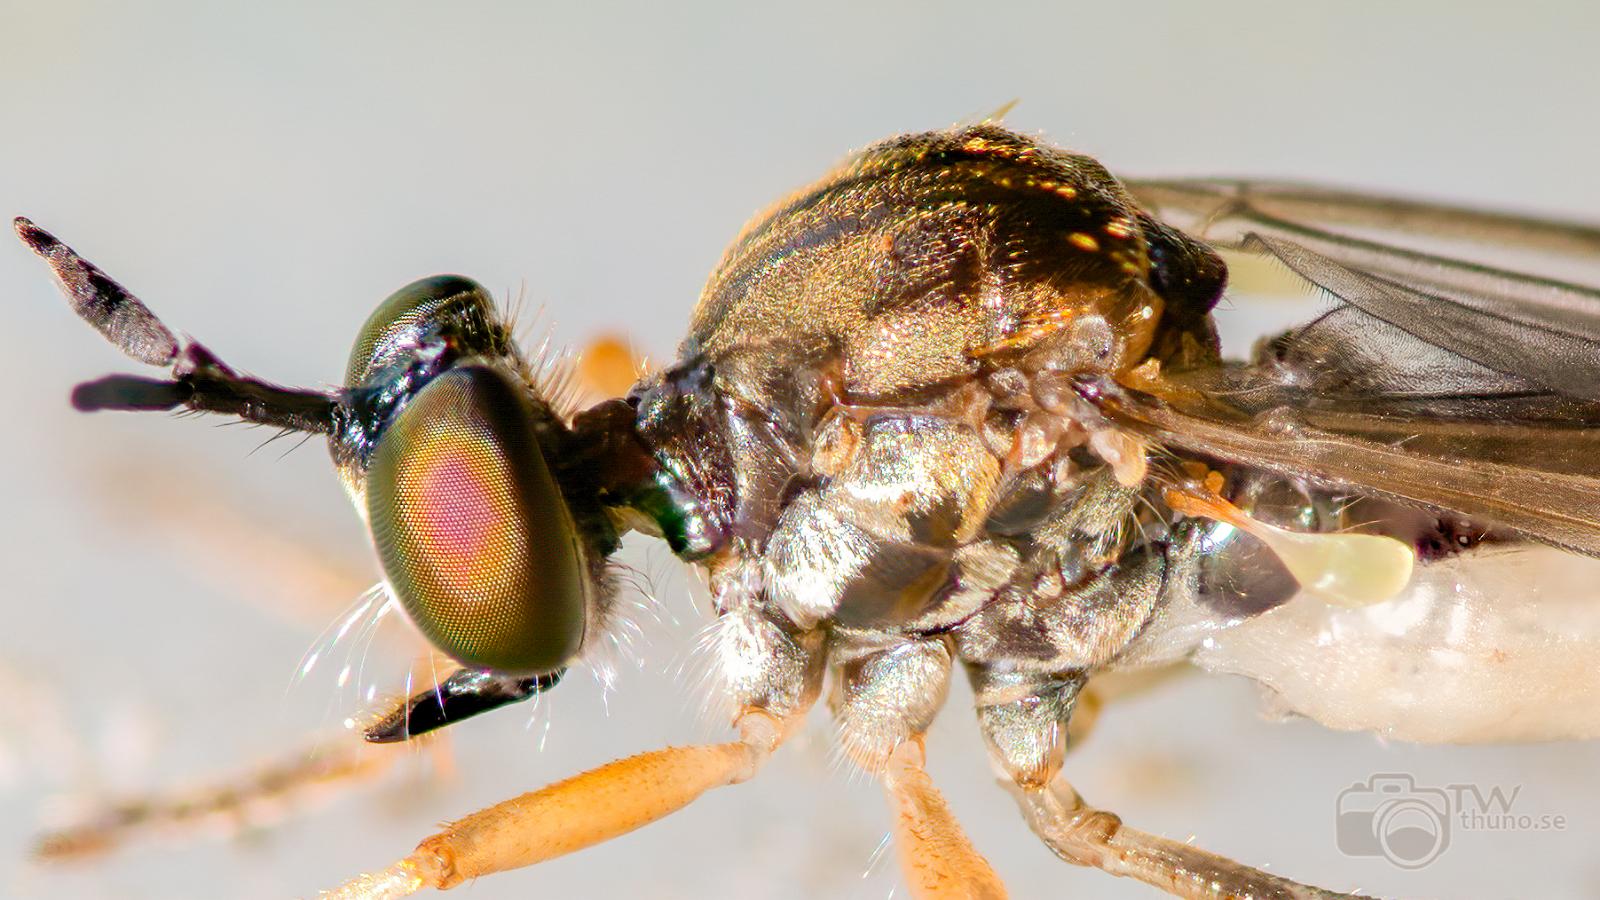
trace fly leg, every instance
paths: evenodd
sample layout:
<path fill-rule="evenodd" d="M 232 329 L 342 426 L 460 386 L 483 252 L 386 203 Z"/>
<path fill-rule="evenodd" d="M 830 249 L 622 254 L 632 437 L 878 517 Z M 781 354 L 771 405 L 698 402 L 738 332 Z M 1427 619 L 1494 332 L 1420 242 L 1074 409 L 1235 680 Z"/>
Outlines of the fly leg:
<path fill-rule="evenodd" d="M 897 815 L 894 834 L 903 874 L 916 900 L 1003 900 L 1008 895 L 1003 883 L 982 855 L 973 846 L 924 768 L 924 749 L 921 735 L 900 743 L 891 754 L 882 778 Z"/>
<path fill-rule="evenodd" d="M 68 862 L 109 852 L 143 833 L 185 831 L 220 825 L 242 828 L 259 825 L 344 789 L 380 778 L 411 754 L 396 749 L 375 747 L 345 740 L 334 747 L 310 751 L 300 751 L 236 777 L 193 790 L 156 793 L 107 804 L 71 826 L 44 833 L 35 844 L 34 854 L 44 862 Z"/>
<path fill-rule="evenodd" d="M 723 611 L 716 622 L 712 646 L 720 671 L 721 691 L 739 711 L 734 720 L 739 739 L 727 743 L 668 748 L 627 757 L 469 815 L 423 841 L 410 855 L 381 872 L 362 875 L 323 896 L 332 900 L 382 900 L 410 895 L 426 887 L 445 889 L 477 876 L 528 866 L 623 835 L 681 809 L 711 788 L 740 783 L 754 776 L 778 745 L 798 727 L 820 691 L 824 642 L 821 632 L 802 630 L 757 608 L 754 592 L 717 587 L 718 602 Z M 500 683 L 488 692 L 495 697 L 516 687 Z M 368 739 L 398 732 L 375 726 Z M 464 716 L 477 711 L 476 703 L 460 708 Z M 442 715 L 450 716 L 448 695 Z"/>
<path fill-rule="evenodd" d="M 45 833 L 37 843 L 35 854 L 44 861 L 68 861 L 108 852 L 143 832 L 188 830 L 221 823 L 247 828 L 298 810 L 334 793 L 379 779 L 410 755 L 403 750 L 370 745 L 413 741 L 412 748 L 431 751 L 435 773 L 449 773 L 453 767 L 448 739 L 434 731 L 471 716 L 531 697 L 559 682 L 560 674 L 525 678 L 499 677 L 469 670 L 459 670 L 402 701 L 364 727 L 366 743 L 349 741 L 346 734 L 332 746 L 298 752 L 254 770 L 196 790 L 164 792 L 108 804 L 69 827 Z"/>
<path fill-rule="evenodd" d="M 33 853 L 44 862 L 71 862 L 114 851 L 146 834 L 161 833 L 180 837 L 263 827 L 316 807 L 335 795 L 384 778 L 414 754 L 387 748 L 369 747 L 342 731 L 310 747 L 299 747 L 244 769 L 216 774 L 208 783 L 158 788 L 131 796 L 98 799 L 66 823 L 39 836 Z M 137 508 L 115 511 L 133 520 L 136 513 L 179 531 L 170 538 L 183 547 L 190 570 L 215 578 L 218 586 L 260 603 L 261 608 L 289 618 L 296 624 L 315 622 L 319 628 L 333 612 L 325 597 L 346 599 L 359 594 L 366 584 L 294 538 L 252 521 L 215 497 L 226 492 L 218 487 L 204 500 L 199 492 L 130 476 L 131 487 L 101 494 Z M 436 772 L 449 769 L 449 741 L 440 739 L 426 743 Z"/>
<path fill-rule="evenodd" d="M 1030 827 L 1056 855 L 1073 864 L 1095 867 L 1114 875 L 1135 878 L 1178 897 L 1208 900 L 1227 898 L 1272 898 L 1276 900 L 1328 900 L 1355 896 L 1347 893 L 1329 891 L 1285 879 L 1183 843 L 1126 827 L 1116 814 L 1090 806 L 1059 776 L 1068 723 L 1085 677 L 1077 672 L 1054 675 L 995 671 L 975 665 L 969 669 L 977 699 L 979 721 L 995 764 L 1009 776 L 1009 786 Z"/>
<path fill-rule="evenodd" d="M 591 403 L 624 396 L 648 370 L 648 362 L 635 353 L 631 342 L 612 334 L 592 339 L 579 354 L 574 371 L 575 385 L 584 395 L 587 402 Z"/>
<path fill-rule="evenodd" d="M 1123 697 L 1136 696 L 1160 687 L 1175 679 L 1191 673 L 1194 669 L 1185 662 L 1157 667 L 1098 673 L 1082 685 L 1072 706 L 1066 734 L 1066 748 L 1075 748 L 1088 737 L 1106 704 L 1120 701 Z"/>
<path fill-rule="evenodd" d="M 925 770 L 923 734 L 945 699 L 952 661 L 950 645 L 944 638 L 899 641 L 888 645 L 842 646 L 835 650 L 832 705 L 839 724 L 843 749 L 855 762 L 880 776 L 896 818 L 893 834 L 903 874 L 916 900 L 999 900 L 1007 895 L 1002 881 L 971 843 Z"/>
<path fill-rule="evenodd" d="M 1017 786 L 1017 800 L 1031 828 L 1055 854 L 1071 863 L 1096 867 L 1113 875 L 1135 878 L 1178 897 L 1211 900 L 1226 898 L 1272 898 L 1276 900 L 1330 900 L 1360 897 L 1352 893 L 1326 890 L 1286 879 L 1184 843 L 1125 827 L 1116 814 L 1087 805 L 1065 781 L 1057 778 L 1052 785 Z"/>
<path fill-rule="evenodd" d="M 180 471 L 149 448 L 118 445 L 94 456 L 78 476 L 92 491 L 111 531 L 138 540 L 149 552 L 201 581 L 224 602 L 244 602 L 253 610 L 314 635 L 326 629 L 373 587 L 379 578 L 364 546 L 354 545 L 360 553 L 343 552 L 347 543 L 302 521 L 264 515 L 259 498 L 217 473 L 186 465 Z M 395 652 L 425 654 L 429 648 L 421 636 L 408 629 L 377 630 L 375 641 L 393 645 Z"/>
<path fill-rule="evenodd" d="M 798 719 L 782 720 L 760 710 L 747 710 L 736 721 L 740 739 L 728 743 L 668 748 L 630 756 L 472 814 L 423 841 L 410 855 L 381 872 L 363 875 L 322 896 L 328 900 L 381 900 L 406 896 L 428 887 L 446 889 L 478 876 L 528 866 L 618 837 L 680 810 L 709 789 L 746 781 L 756 773 Z"/>
<path fill-rule="evenodd" d="M 1065 747 L 1076 747 L 1091 734 L 1098 721 L 1105 702 L 1105 692 L 1096 683 L 1084 683 L 1078 690 L 1076 697 L 1072 702 L 1072 714 L 1067 718 Z"/>

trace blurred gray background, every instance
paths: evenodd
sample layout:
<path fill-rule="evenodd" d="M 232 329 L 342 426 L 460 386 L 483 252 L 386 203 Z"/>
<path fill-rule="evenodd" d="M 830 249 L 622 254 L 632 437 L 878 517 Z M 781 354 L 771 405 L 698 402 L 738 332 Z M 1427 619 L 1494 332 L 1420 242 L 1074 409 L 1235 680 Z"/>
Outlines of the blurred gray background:
<path fill-rule="evenodd" d="M 1277 175 L 1590 218 L 1600 217 L 1600 14 L 1591 3 L 1545 4 L 846 4 L 30 3 L 2 0 L 0 21 L 0 212 L 33 216 L 143 296 L 173 326 L 200 337 L 235 365 L 293 385 L 337 382 L 358 324 L 386 293 L 418 275 L 457 270 L 536 308 L 558 345 L 621 329 L 657 359 L 674 347 L 703 278 L 748 215 L 854 149 L 897 132 L 941 127 L 1022 100 L 1007 122 L 1096 155 L 1119 173 Z M 387 624 L 358 683 L 337 684 L 346 644 L 293 685 L 298 660 L 376 572 L 320 446 L 258 448 L 266 434 L 156 416 L 75 416 L 65 402 L 73 382 L 131 365 L 68 314 L 38 263 L 18 245 L 0 248 L 0 297 L 9 335 L 0 362 L 6 440 L 0 446 L 0 591 L 0 895 L 17 897 L 264 898 L 306 895 L 403 854 L 437 822 L 628 752 L 721 734 L 699 714 L 690 648 L 704 600 L 662 547 L 631 545 L 628 560 L 651 577 L 662 614 L 644 617 L 640 664 L 622 664 L 612 692 L 577 674 L 538 711 L 514 708 L 455 728 L 455 779 L 427 780 L 427 760 L 270 829 L 139 843 L 86 866 L 53 870 L 25 861 L 30 834 L 95 798 L 200 782 L 289 754 L 359 713 L 364 685 L 397 692 L 413 654 L 401 625 Z M 1067 769 L 1083 793 L 1134 823 L 1318 884 L 1406 896 L 1600 897 L 1596 747 L 1423 748 L 1262 719 L 1250 684 L 1198 676 L 1111 708 Z M 832 766 L 822 718 L 753 784 L 716 793 L 677 817 L 598 849 L 466 887 L 472 897 L 904 897 L 892 861 L 871 859 L 890 822 L 875 786 Z M 1333 842 L 1338 791 L 1382 771 L 1409 772 L 1422 784 L 1521 785 L 1517 809 L 1568 815 L 1564 834 L 1454 834 L 1451 850 L 1420 873 L 1341 855 Z M 931 767 L 976 841 L 1021 898 L 1154 896 L 1148 890 L 1060 864 L 1033 839 L 991 779 L 959 684 L 930 740 Z"/>

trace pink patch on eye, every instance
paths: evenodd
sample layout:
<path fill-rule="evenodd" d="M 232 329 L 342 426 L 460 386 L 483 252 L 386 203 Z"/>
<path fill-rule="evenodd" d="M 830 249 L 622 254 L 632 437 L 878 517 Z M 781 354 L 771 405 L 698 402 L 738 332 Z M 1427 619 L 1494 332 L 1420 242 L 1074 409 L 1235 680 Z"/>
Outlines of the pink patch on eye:
<path fill-rule="evenodd" d="M 422 463 L 416 477 L 416 501 L 420 521 L 425 523 L 427 544 L 445 553 L 438 559 L 449 568 L 456 568 L 445 560 L 470 566 L 482 563 L 484 557 L 495 553 L 501 528 L 500 491 L 487 482 L 466 453 L 438 453 Z"/>

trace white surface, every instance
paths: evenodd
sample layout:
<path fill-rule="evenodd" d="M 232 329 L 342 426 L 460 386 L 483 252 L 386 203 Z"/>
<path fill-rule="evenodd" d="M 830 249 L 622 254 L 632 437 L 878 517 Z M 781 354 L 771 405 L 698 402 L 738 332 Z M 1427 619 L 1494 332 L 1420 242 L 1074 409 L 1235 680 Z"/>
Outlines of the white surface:
<path fill-rule="evenodd" d="M 939 127 L 1022 98 L 1009 122 L 1095 154 L 1120 173 L 1289 176 L 1600 217 L 1600 71 L 1592 52 L 1600 18 L 1589 4 L 1406 7 L 1407 11 L 1147 3 L 1126 7 L 787 4 L 765 8 L 564 4 L 550 12 L 482 4 L 58 4 L 2 0 L 0 13 L 0 208 L 50 227 L 232 363 L 289 384 L 337 381 L 357 325 L 386 292 L 420 274 L 455 270 L 547 306 L 558 341 L 578 343 L 600 329 L 625 328 L 657 358 L 671 351 L 704 275 L 746 216 L 854 148 L 899 131 Z M 663 549 L 645 561 L 680 626 L 650 627 L 643 671 L 626 671 L 606 709 L 594 684 L 576 677 L 556 694 L 546 749 L 515 709 L 457 728 L 462 782 L 436 793 L 358 794 L 248 842 L 143 843 L 91 868 L 63 873 L 25 866 L 21 854 L 51 798 L 96 782 L 130 789 L 201 777 L 299 745 L 307 731 L 353 712 L 325 671 L 287 694 L 284 687 L 316 630 L 271 613 L 256 574 L 226 588 L 202 575 L 182 533 L 128 514 L 134 483 L 198 477 L 239 488 L 249 513 L 366 566 L 361 536 L 318 447 L 245 456 L 265 435 L 152 416 L 75 416 L 64 401 L 75 380 L 133 367 L 67 314 L 38 263 L 15 245 L 0 251 L 0 295 L 11 339 L 0 361 L 8 439 L 0 453 L 5 628 L 0 629 L 0 894 L 19 897 L 279 897 L 307 893 L 404 852 L 436 822 L 626 752 L 718 733 L 694 722 L 692 680 L 677 673 L 700 617 Z M 1477 748 L 1385 747 L 1369 737 L 1259 721 L 1248 684 L 1198 677 L 1112 709 L 1068 769 L 1085 794 L 1143 828 L 1180 836 L 1310 882 L 1412 896 L 1577 897 L 1600 895 L 1597 747 L 1592 744 Z M 611 845 L 469 887 L 471 897 L 903 897 L 888 860 L 860 878 L 889 821 L 873 786 L 832 771 L 821 720 L 807 743 L 787 749 L 760 779 Z M 1411 772 L 1420 784 L 1522 785 L 1517 810 L 1568 815 L 1564 834 L 1457 834 L 1449 852 L 1419 873 L 1340 855 L 1334 843 L 1334 798 L 1344 787 L 1382 771 Z M 1032 839 L 990 777 L 959 686 L 931 739 L 932 767 L 973 836 L 1020 898 L 1151 896 L 1151 891 L 1058 863 Z"/>

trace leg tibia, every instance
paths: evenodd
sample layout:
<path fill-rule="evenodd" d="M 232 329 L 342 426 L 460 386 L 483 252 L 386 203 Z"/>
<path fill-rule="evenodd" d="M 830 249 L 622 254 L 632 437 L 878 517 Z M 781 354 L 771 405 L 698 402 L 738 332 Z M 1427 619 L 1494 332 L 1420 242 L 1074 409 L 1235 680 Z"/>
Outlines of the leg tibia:
<path fill-rule="evenodd" d="M 1174 895 L 1195 900 L 1319 900 L 1352 895 L 1330 892 L 1281 878 L 1187 844 L 1125 827 L 1116 814 L 1088 806 L 1060 776 L 1065 737 L 1075 708 L 1083 703 L 1083 673 L 1043 674 L 995 671 L 969 666 L 976 694 L 980 725 L 996 766 L 1008 775 L 1011 788 L 1031 828 L 1050 849 L 1065 861 L 1140 880 Z"/>
<path fill-rule="evenodd" d="M 1058 782 L 1055 786 L 1019 789 L 1019 802 L 1033 831 L 1062 859 L 1080 865 L 1093 866 L 1114 875 L 1136 878 L 1178 897 L 1211 900 L 1227 898 L 1260 898 L 1264 900 L 1359 900 L 1355 895 L 1324 890 L 1279 877 L 1193 846 L 1123 826 L 1118 815 L 1087 806 L 1070 787 Z"/>
<path fill-rule="evenodd" d="M 884 775 L 884 784 L 897 813 L 894 834 L 905 878 L 916 900 L 1003 900 L 1007 895 L 1003 884 L 981 854 L 971 844 L 925 770 L 922 741 L 918 739 L 904 742 L 890 756 Z"/>
<path fill-rule="evenodd" d="M 923 734 L 945 699 L 952 658 L 949 641 L 938 638 L 861 646 L 835 645 L 832 661 L 835 677 L 832 704 L 845 754 L 881 779 L 895 815 L 894 837 L 904 876 L 914 900 L 997 900 L 1006 896 L 1005 888 L 987 862 L 972 845 L 925 770 Z"/>

